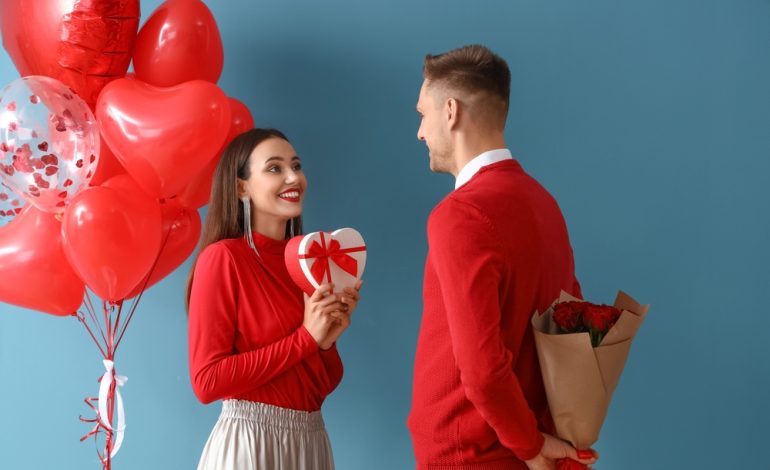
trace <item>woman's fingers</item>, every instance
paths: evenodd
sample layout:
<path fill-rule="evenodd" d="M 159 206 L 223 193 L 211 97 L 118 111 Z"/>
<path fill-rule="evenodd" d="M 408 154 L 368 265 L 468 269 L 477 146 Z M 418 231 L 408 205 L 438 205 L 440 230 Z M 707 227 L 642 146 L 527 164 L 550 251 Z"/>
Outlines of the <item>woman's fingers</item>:
<path fill-rule="evenodd" d="M 333 288 L 333 284 L 324 284 L 318 287 L 311 297 L 310 300 L 314 302 L 317 302 L 324 298 L 327 294 L 331 292 Z"/>
<path fill-rule="evenodd" d="M 330 305 L 337 303 L 340 303 L 339 297 L 335 294 L 331 294 L 317 302 L 316 304 L 317 308 L 319 308 L 324 309 Z"/>
<path fill-rule="evenodd" d="M 322 308 L 321 313 L 327 315 L 331 313 L 331 312 L 338 311 L 342 313 L 345 313 L 345 305 L 339 302 L 335 302 L 335 303 L 330 304 Z"/>
<path fill-rule="evenodd" d="M 350 318 L 349 314 L 347 314 L 338 310 L 334 310 L 329 312 L 328 313 L 329 316 L 337 321 L 344 323 L 349 323 L 350 319 Z"/>
<path fill-rule="evenodd" d="M 353 288 L 346 288 L 344 291 L 346 297 L 348 297 L 354 301 L 355 302 L 359 301 L 360 296 L 357 290 Z"/>

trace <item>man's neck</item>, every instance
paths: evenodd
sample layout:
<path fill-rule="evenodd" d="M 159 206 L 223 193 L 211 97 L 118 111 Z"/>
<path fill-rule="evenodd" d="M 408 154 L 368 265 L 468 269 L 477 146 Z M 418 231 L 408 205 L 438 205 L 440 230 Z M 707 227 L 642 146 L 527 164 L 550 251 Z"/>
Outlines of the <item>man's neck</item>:
<path fill-rule="evenodd" d="M 455 159 L 456 165 L 455 169 L 452 174 L 456 178 L 461 170 L 466 165 L 472 160 L 483 153 L 491 150 L 507 148 L 504 138 L 502 133 L 484 138 L 474 139 L 466 139 L 458 145 Z"/>

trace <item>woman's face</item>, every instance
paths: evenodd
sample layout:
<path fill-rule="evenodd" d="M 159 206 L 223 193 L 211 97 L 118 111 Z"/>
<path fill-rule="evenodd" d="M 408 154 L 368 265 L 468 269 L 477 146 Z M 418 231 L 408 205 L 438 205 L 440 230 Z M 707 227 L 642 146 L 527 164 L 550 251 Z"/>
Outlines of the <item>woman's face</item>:
<path fill-rule="evenodd" d="M 302 169 L 300 160 L 291 144 L 280 138 L 269 138 L 256 146 L 249 157 L 250 177 L 246 180 L 239 180 L 240 196 L 249 195 L 257 217 L 271 216 L 287 220 L 301 215 L 302 209 L 302 203 L 307 185 L 307 181 Z"/>

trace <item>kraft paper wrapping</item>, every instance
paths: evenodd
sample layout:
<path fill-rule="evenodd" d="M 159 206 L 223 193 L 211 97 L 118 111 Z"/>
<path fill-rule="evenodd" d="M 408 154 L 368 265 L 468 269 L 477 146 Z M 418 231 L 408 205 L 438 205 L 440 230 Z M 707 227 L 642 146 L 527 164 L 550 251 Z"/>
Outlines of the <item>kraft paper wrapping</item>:
<path fill-rule="evenodd" d="M 622 311 L 620 318 L 605 336 L 598 348 L 592 348 L 589 333 L 559 334 L 559 327 L 551 320 L 555 304 L 566 301 L 579 300 L 563 291 L 560 296 L 548 310 L 541 315 L 536 312 L 532 318 L 537 350 L 548 401 L 558 437 L 570 441 L 577 449 L 587 449 L 598 440 L 601 427 L 606 416 L 612 395 L 617 385 L 628 355 L 632 341 L 649 309 L 649 305 L 641 305 L 622 291 L 617 294 L 614 306 Z"/>

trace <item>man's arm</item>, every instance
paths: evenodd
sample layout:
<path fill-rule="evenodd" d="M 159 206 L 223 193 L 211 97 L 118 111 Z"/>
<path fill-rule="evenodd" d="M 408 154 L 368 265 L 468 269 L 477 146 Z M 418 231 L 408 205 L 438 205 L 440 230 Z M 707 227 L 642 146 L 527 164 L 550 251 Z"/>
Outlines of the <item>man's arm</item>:
<path fill-rule="evenodd" d="M 494 429 L 502 444 L 513 451 L 520 460 L 529 460 L 538 455 L 545 440 L 537 428 L 537 421 L 526 400 L 512 366 L 515 358 L 503 342 L 500 329 L 501 321 L 499 291 L 502 273 L 502 263 L 500 246 L 489 220 L 474 206 L 448 198 L 431 215 L 428 226 L 430 256 L 435 266 L 446 310 L 453 350 L 466 395 L 489 425 Z"/>

